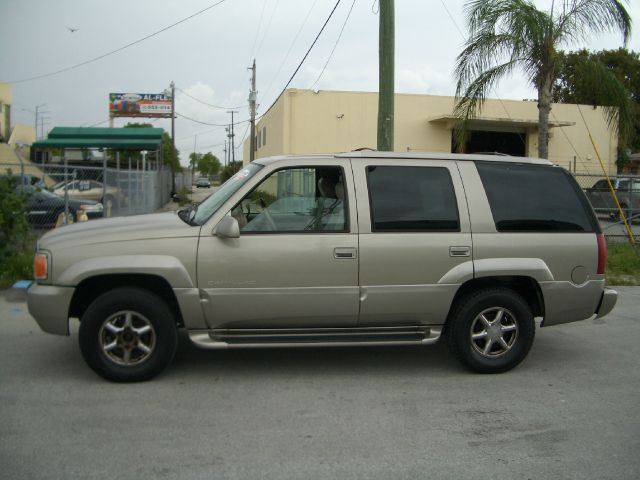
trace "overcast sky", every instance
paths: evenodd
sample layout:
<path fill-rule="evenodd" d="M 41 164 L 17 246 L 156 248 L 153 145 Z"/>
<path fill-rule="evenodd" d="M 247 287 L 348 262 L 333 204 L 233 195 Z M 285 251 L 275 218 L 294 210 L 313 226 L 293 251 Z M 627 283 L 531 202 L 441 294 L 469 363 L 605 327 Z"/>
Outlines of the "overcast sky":
<path fill-rule="evenodd" d="M 176 93 L 176 112 L 206 123 L 229 124 L 230 116 L 225 109 L 215 109 L 191 99 L 180 90 L 207 103 L 225 107 L 239 107 L 236 121 L 249 119 L 247 104 L 250 74 L 247 68 L 255 57 L 257 65 L 258 114 L 263 113 L 274 101 L 309 47 L 337 0 L 227 0 L 202 14 L 122 51 L 73 70 L 40 79 L 13 84 L 13 123 L 34 123 L 34 106 L 45 103 L 48 117 L 46 127 L 108 125 L 108 92 L 159 93 L 173 81 L 179 89 Z M 217 2 L 212 0 L 0 0 L 0 81 L 15 81 L 55 71 L 100 56 L 168 26 Z M 464 0 L 396 0 L 396 92 L 444 95 L 454 95 L 453 65 L 463 43 L 466 26 L 463 11 Z M 378 3 L 373 0 L 356 0 L 342 37 L 323 75 L 316 81 L 329 57 L 354 0 L 342 0 L 326 29 L 290 86 L 326 90 L 377 91 Z M 200 124 L 179 117 L 176 121 L 176 143 L 184 163 L 193 149 L 197 133 L 197 151 L 211 151 L 223 159 L 224 128 Z M 502 82 L 492 96 L 511 99 L 533 98 L 535 94 L 521 77 L 515 76 Z M 621 47 L 620 36 L 607 35 L 593 38 L 588 45 L 573 45 L 571 49 L 586 48 L 594 50 Z M 628 48 L 640 52 L 640 1 L 632 0 L 628 7 L 636 28 Z M 236 157 L 240 159 L 247 123 L 236 126 Z M 535 0 L 539 8 L 550 8 L 552 0 Z M 170 131 L 170 120 L 158 120 L 153 123 Z M 115 119 L 116 127 L 136 119 Z M 79 29 L 72 33 L 67 27 Z"/>

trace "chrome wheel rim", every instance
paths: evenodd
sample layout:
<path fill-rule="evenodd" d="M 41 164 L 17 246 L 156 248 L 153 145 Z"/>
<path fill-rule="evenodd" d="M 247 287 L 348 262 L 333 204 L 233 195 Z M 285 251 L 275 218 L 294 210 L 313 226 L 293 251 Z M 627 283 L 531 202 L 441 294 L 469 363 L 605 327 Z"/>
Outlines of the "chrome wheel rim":
<path fill-rule="evenodd" d="M 486 358 L 496 358 L 504 355 L 510 351 L 515 344 L 518 334 L 518 325 L 512 312 L 502 307 L 492 307 L 481 312 L 476 316 L 471 325 L 470 332 L 470 338 L 472 347 L 476 353 Z"/>
<path fill-rule="evenodd" d="M 107 358 L 118 365 L 129 366 L 140 364 L 147 360 L 154 350 L 156 343 L 156 333 L 150 321 L 138 312 L 130 311 L 120 311 L 108 317 L 103 323 L 99 331 L 99 339 L 101 350 Z"/>

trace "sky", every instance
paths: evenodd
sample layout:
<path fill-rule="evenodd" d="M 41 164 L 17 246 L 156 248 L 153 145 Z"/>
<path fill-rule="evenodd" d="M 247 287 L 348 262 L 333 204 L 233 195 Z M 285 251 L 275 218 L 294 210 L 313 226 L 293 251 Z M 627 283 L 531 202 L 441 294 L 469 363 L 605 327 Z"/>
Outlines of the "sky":
<path fill-rule="evenodd" d="M 0 81 L 13 82 L 12 123 L 33 124 L 35 106 L 46 112 L 45 132 L 56 126 L 107 126 L 109 92 L 161 93 L 174 81 L 176 94 L 176 145 L 185 166 L 192 151 L 212 152 L 222 159 L 226 125 L 231 122 L 230 109 L 235 109 L 236 133 L 236 159 L 242 158 L 242 140 L 246 137 L 249 114 L 250 65 L 255 57 L 257 67 L 258 115 L 265 112 L 281 92 L 336 4 L 334 0 L 59 0 L 0 0 Z M 455 93 L 454 64 L 466 37 L 465 0 L 395 0 L 396 53 L 395 92 L 451 96 Z M 378 91 L 378 0 L 342 0 L 319 39 L 291 83 L 289 88 L 360 91 Z M 520 74 L 502 80 L 490 97 L 520 100 L 537 96 Z M 52 72 L 101 56 L 169 26 L 212 5 L 207 11 L 123 50 L 75 69 L 29 81 L 19 81 Z M 620 35 L 607 34 L 593 37 L 588 43 L 568 45 L 567 49 L 612 49 L 623 45 Z M 627 48 L 640 52 L 640 0 L 631 0 L 627 7 L 636 27 Z M 170 131 L 170 120 L 158 119 L 152 124 Z M 553 0 L 533 0 L 539 8 L 550 9 Z M 120 118 L 114 120 L 114 126 L 145 120 Z"/>

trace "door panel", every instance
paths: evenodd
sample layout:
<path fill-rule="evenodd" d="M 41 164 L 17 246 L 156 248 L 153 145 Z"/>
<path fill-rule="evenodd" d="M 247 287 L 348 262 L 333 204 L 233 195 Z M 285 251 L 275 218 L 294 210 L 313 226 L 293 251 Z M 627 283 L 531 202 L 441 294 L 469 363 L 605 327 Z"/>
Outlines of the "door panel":
<path fill-rule="evenodd" d="M 198 251 L 198 282 L 208 324 L 212 328 L 275 328 L 350 327 L 356 325 L 359 305 L 358 268 L 358 241 L 353 180 L 350 163 L 336 160 L 324 160 L 321 166 L 290 166 L 276 170 L 266 168 L 258 184 L 240 200 L 224 207 L 240 223 L 240 238 L 232 239 L 212 236 L 203 228 Z"/>
<path fill-rule="evenodd" d="M 460 275 L 446 275 L 456 269 L 462 271 L 459 267 L 463 264 L 472 265 L 472 242 L 466 202 L 458 169 L 454 162 L 371 159 L 353 169 L 357 185 L 367 185 L 368 167 L 391 166 L 395 168 L 416 167 L 427 170 L 411 170 L 404 181 L 398 186 L 384 178 L 392 178 L 391 171 L 383 171 L 377 186 L 369 185 L 374 195 L 388 195 L 392 200 L 388 207 L 378 207 L 367 191 L 358 190 L 360 241 L 360 277 L 361 297 L 359 326 L 425 324 L 440 324 L 444 322 L 459 282 L 449 280 Z M 454 196 L 433 192 L 426 174 L 426 182 L 414 181 L 417 173 L 428 172 L 439 178 L 449 177 Z M 455 205 L 445 212 L 438 205 L 427 207 L 421 213 L 419 203 L 431 199 L 439 202 L 444 200 Z M 373 226 L 371 212 L 377 208 L 377 219 Z M 452 221 L 452 211 L 457 210 L 457 226 Z M 407 204 L 418 198 L 423 199 L 415 205 Z M 438 169 L 437 174 L 427 169 Z M 394 203 L 398 212 L 392 211 Z"/>

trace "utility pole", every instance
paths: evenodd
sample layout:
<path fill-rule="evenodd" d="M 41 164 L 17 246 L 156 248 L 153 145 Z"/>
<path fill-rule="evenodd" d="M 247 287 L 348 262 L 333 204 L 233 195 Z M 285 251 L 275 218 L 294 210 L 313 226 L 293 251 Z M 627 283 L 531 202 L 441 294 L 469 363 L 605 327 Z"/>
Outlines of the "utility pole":
<path fill-rule="evenodd" d="M 253 162 L 255 160 L 256 140 L 255 123 L 257 90 L 256 92 L 256 63 L 254 58 L 253 62 L 253 66 L 248 69 L 252 71 L 251 87 L 252 87 L 249 95 L 250 119 L 250 162 Z"/>
<path fill-rule="evenodd" d="M 379 22 L 379 89 L 377 135 L 377 150 L 382 151 L 394 151 L 394 53 L 395 49 L 394 14 L 394 0 L 379 0 L 380 7 L 379 12 L 380 17 Z"/>
<path fill-rule="evenodd" d="M 227 141 L 225 138 L 224 145 L 224 167 L 228 166 L 227 165 L 227 150 L 228 152 L 227 145 Z"/>
<path fill-rule="evenodd" d="M 229 110 L 231 111 L 227 111 L 227 113 L 231 113 L 231 119 L 232 121 L 230 127 L 230 144 L 231 142 L 230 150 L 232 162 L 235 162 L 235 151 L 234 136 L 235 138 L 234 129 L 234 114 L 239 112 L 234 110 Z"/>
<path fill-rule="evenodd" d="M 176 156 L 175 139 L 175 85 L 172 80 L 170 84 L 171 92 L 171 130 L 172 150 L 171 154 L 172 158 Z M 171 195 L 175 194 L 175 169 L 173 163 L 170 165 L 172 176 L 172 190 Z"/>

